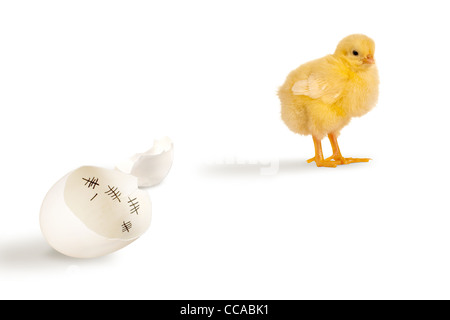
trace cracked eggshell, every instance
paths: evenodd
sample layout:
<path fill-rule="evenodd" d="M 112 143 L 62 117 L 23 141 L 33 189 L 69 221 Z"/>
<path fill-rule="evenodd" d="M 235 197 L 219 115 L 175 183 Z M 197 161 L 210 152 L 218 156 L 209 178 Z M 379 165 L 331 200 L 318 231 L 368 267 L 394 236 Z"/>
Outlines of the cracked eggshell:
<path fill-rule="evenodd" d="M 166 137 L 154 141 L 153 147 L 149 150 L 143 153 L 139 153 L 117 165 L 116 169 L 120 171 L 138 177 L 138 185 L 142 187 L 150 187 L 158 184 L 166 177 L 170 170 L 173 162 L 173 143 L 170 138 Z"/>
<path fill-rule="evenodd" d="M 50 245 L 56 250 L 68 256 L 80 258 L 90 258 L 105 255 L 123 248 L 137 239 L 149 228 L 151 220 L 151 202 L 148 193 L 138 189 L 137 178 L 118 171 L 90 166 L 83 166 L 69 173 L 57 182 L 48 192 L 43 202 L 40 213 L 40 224 L 42 233 Z"/>

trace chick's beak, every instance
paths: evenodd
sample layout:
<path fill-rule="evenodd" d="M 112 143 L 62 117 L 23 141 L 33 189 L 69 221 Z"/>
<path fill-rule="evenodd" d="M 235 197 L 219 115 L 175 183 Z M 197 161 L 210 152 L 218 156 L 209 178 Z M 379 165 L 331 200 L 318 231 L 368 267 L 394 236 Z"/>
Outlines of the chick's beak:
<path fill-rule="evenodd" d="M 363 59 L 363 63 L 366 64 L 375 64 L 375 60 L 373 56 L 373 55 L 370 54 L 368 55 Z"/>

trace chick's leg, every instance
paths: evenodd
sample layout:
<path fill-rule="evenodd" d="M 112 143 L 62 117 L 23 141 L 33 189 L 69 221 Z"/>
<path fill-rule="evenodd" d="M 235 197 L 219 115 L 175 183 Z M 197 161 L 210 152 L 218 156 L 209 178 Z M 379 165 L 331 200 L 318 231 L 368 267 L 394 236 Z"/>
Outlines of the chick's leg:
<path fill-rule="evenodd" d="M 315 149 L 315 157 L 308 160 L 306 162 L 310 163 L 314 161 L 316 162 L 317 167 L 336 167 L 338 163 L 336 163 L 336 161 L 325 160 L 323 156 L 321 141 L 321 140 L 313 136 L 314 145 Z"/>
<path fill-rule="evenodd" d="M 345 164 L 361 162 L 367 162 L 372 159 L 368 158 L 344 158 L 341 153 L 339 147 L 337 140 L 337 134 L 335 133 L 331 133 L 327 135 L 329 139 L 332 147 L 333 152 L 332 156 L 326 159 L 326 161 L 335 160 L 336 164 L 340 164 L 338 165 Z"/>

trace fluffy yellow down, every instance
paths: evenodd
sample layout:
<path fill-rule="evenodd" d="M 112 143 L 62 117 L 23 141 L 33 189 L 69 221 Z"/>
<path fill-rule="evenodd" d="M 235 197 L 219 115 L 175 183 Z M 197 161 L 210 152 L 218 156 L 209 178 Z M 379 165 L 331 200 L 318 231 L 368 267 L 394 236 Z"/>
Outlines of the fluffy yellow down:
<path fill-rule="evenodd" d="M 281 115 L 284 122 L 293 132 L 305 135 L 312 135 L 320 140 L 329 133 L 339 134 L 340 130 L 349 123 L 352 117 L 358 117 L 364 115 L 375 106 L 378 98 L 378 85 L 379 81 L 377 68 L 373 59 L 375 48 L 374 41 L 365 35 L 355 34 L 345 38 L 338 44 L 335 53 L 304 64 L 292 71 L 278 91 L 278 95 L 281 102 Z"/>

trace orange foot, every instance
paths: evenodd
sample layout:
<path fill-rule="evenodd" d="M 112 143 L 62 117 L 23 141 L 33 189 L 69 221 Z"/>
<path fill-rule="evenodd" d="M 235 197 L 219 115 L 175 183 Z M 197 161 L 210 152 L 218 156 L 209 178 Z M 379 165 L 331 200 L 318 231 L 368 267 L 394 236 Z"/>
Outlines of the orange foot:
<path fill-rule="evenodd" d="M 340 163 L 338 163 L 335 161 L 331 161 L 328 159 L 317 159 L 314 157 L 306 161 L 309 163 L 314 162 L 312 161 L 316 162 L 317 167 L 330 167 L 335 168 Z"/>
<path fill-rule="evenodd" d="M 344 158 L 342 155 L 338 154 L 336 155 L 332 155 L 332 156 L 325 159 L 325 161 L 329 161 L 334 160 L 334 162 L 338 165 L 343 165 L 352 163 L 367 162 L 368 162 L 372 159 L 368 158 Z"/>

